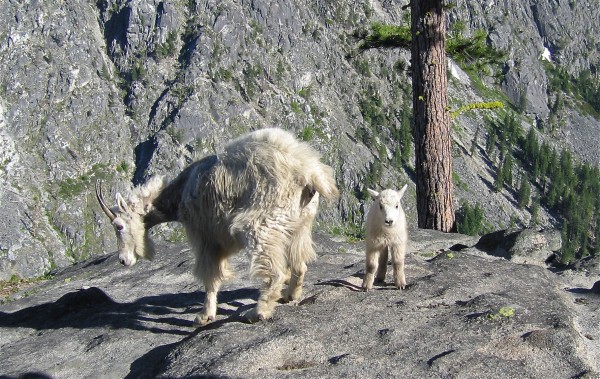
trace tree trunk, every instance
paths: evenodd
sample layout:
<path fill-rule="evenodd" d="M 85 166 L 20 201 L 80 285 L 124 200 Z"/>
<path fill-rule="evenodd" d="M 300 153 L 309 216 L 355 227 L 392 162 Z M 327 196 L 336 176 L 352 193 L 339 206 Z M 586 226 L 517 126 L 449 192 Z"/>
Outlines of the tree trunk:
<path fill-rule="evenodd" d="M 447 232 L 455 231 L 455 218 L 453 193 L 450 116 L 447 107 L 447 68 L 445 46 L 446 24 L 442 0 L 411 0 L 412 27 L 412 70 L 414 129 L 417 206 L 419 227 Z"/>

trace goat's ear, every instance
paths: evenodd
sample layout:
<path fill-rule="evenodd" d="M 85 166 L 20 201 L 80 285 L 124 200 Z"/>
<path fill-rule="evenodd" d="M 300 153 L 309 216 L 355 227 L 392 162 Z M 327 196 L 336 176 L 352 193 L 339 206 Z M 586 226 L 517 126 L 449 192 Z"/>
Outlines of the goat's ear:
<path fill-rule="evenodd" d="M 399 197 L 402 198 L 404 194 L 407 189 L 408 185 L 406 184 L 405 184 L 402 189 L 401 188 L 398 192 Z"/>
<path fill-rule="evenodd" d="M 120 210 L 124 212 L 129 212 L 129 207 L 124 199 L 119 192 L 116 196 L 117 200 L 117 204 Z"/>
<path fill-rule="evenodd" d="M 379 192 L 376 191 L 372 189 L 368 188 L 367 189 L 367 190 L 369 193 L 373 198 L 377 198 L 379 196 Z"/>

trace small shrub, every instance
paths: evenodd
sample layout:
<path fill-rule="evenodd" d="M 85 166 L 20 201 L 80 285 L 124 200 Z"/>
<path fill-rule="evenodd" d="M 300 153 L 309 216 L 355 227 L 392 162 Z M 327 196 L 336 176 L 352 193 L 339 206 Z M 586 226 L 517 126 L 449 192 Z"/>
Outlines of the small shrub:
<path fill-rule="evenodd" d="M 470 235 L 479 235 L 484 234 L 486 228 L 483 222 L 485 216 L 482 208 L 478 202 L 473 207 L 466 202 L 463 202 L 461 207 L 457 213 L 457 229 L 459 233 Z"/>
<path fill-rule="evenodd" d="M 302 132 L 301 137 L 301 139 L 308 142 L 308 141 L 312 141 L 315 137 L 316 132 L 315 128 L 311 127 L 305 127 Z"/>
<path fill-rule="evenodd" d="M 296 101 L 292 101 L 290 105 L 293 112 L 297 114 L 300 114 L 302 112 L 301 108 L 300 103 Z"/>
<path fill-rule="evenodd" d="M 158 45 L 155 50 L 156 55 L 160 58 L 164 58 L 173 56 L 177 53 L 176 41 L 177 35 L 175 31 L 171 31 L 168 35 L 164 43 Z"/>

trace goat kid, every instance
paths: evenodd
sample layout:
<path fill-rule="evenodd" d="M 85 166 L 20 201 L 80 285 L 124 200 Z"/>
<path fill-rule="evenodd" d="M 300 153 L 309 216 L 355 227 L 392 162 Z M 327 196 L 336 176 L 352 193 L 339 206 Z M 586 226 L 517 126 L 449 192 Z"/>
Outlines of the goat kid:
<path fill-rule="evenodd" d="M 406 285 L 404 266 L 408 237 L 405 213 L 401 205 L 401 200 L 407 188 L 407 184 L 400 190 L 386 189 L 380 192 L 370 189 L 368 191 L 374 200 L 367 214 L 366 227 L 366 262 L 365 274 L 362 285 L 364 290 L 371 290 L 374 282 L 385 282 L 388 259 L 390 255 L 393 268 L 394 283 L 397 288 L 404 289 Z"/>

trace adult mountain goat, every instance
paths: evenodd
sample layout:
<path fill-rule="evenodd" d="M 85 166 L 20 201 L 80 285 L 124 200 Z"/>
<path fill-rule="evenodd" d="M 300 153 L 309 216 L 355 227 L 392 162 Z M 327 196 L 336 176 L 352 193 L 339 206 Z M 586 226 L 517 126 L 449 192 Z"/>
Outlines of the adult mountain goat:
<path fill-rule="evenodd" d="M 391 255 L 395 287 L 403 289 L 407 286 L 404 271 L 404 264 L 408 238 L 405 214 L 401 205 L 401 200 L 407 188 L 406 184 L 399 192 L 389 188 L 380 192 L 368 189 L 374 200 L 367 214 L 366 229 L 366 264 L 365 275 L 362 286 L 366 290 L 372 289 L 374 280 L 381 282 L 385 281 L 388 259 L 388 255 Z"/>
<path fill-rule="evenodd" d="M 322 163 L 319 154 L 307 144 L 297 141 L 289 132 L 273 128 L 249 133 L 230 142 L 220 154 L 208 156 L 190 165 L 169 183 L 163 177 L 153 177 L 145 184 L 134 189 L 127 202 L 119 193 L 116 197 L 117 205 L 109 209 L 103 198 L 99 181 L 96 190 L 97 198 L 102 208 L 111 221 L 116 231 L 120 262 L 127 266 L 134 265 L 139 257 L 151 259 L 154 255 L 154 247 L 147 230 L 158 224 L 175 220 L 182 223 L 195 256 L 194 275 L 203 281 L 206 293 L 203 309 L 196 319 L 196 323 L 202 325 L 215 320 L 217 308 L 217 293 L 223 280 L 229 278 L 228 257 L 243 249 L 249 249 L 252 253 L 250 273 L 264 282 L 256 307 L 245 315 L 251 322 L 271 318 L 276 302 L 280 299 L 284 283 L 289 280 L 288 287 L 283 296 L 284 301 L 296 300 L 301 296 L 303 280 L 307 267 L 306 263 L 316 258 L 310 229 L 316 214 L 320 195 L 329 202 L 339 197 L 332 168 Z"/>

